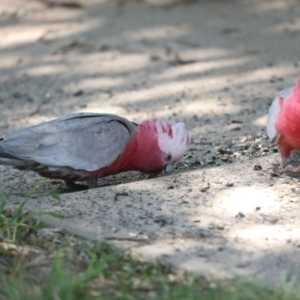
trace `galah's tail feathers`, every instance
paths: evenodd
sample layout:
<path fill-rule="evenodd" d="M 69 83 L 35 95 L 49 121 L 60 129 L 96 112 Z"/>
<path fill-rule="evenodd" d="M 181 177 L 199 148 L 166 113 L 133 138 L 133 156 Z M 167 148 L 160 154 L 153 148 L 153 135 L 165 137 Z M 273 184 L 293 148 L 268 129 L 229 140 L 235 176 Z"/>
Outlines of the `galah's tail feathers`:
<path fill-rule="evenodd" d="M 279 137 L 278 133 L 275 126 L 277 119 L 278 119 L 281 107 L 280 100 L 281 98 L 285 100 L 292 94 L 294 87 L 289 87 L 279 92 L 276 97 L 273 101 L 270 107 L 267 118 L 267 132 L 269 139 L 273 142 L 277 141 Z"/>

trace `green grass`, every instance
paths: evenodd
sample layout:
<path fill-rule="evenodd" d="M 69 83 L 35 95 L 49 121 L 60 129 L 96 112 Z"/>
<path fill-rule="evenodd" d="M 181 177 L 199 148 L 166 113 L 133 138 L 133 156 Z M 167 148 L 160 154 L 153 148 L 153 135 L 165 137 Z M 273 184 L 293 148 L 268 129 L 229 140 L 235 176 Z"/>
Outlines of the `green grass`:
<path fill-rule="evenodd" d="M 87 299 L 158 300 L 257 300 L 293 300 L 300 299 L 300 293 L 288 287 L 275 291 L 270 291 L 256 284 L 238 280 L 224 283 L 216 282 L 209 282 L 189 274 L 176 272 L 169 267 L 157 264 L 136 261 L 128 254 L 107 244 L 88 241 L 68 235 L 56 230 L 48 229 L 35 221 L 37 214 L 24 214 L 23 211 L 26 206 L 26 200 L 20 203 L 18 209 L 12 212 L 6 210 L 6 204 L 9 199 L 10 195 L 3 195 L 0 200 L 0 300 L 83 300 Z M 46 212 L 42 214 L 50 214 Z"/>

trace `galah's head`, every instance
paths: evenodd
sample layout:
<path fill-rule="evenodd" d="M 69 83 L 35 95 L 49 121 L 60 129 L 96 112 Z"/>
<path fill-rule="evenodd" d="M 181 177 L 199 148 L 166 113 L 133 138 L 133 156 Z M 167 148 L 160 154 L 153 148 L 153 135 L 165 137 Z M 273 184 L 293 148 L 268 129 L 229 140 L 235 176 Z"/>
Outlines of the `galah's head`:
<path fill-rule="evenodd" d="M 165 172 L 169 172 L 173 171 L 175 164 L 182 158 L 188 147 L 191 141 L 191 134 L 185 127 L 184 123 L 179 122 L 177 123 L 167 120 L 160 120 L 154 119 L 154 120 L 143 122 L 145 123 L 141 124 L 150 130 L 148 132 L 153 134 L 155 138 L 153 141 L 157 147 L 153 147 L 152 153 L 148 153 L 153 157 L 152 161 L 156 161 L 159 165 L 157 169 Z M 152 139 L 150 135 L 146 138 L 150 146 L 150 140 Z M 156 148 L 157 151 L 153 150 Z"/>
<path fill-rule="evenodd" d="M 191 133 L 187 131 L 183 122 L 176 123 L 172 121 L 166 120 L 161 121 L 156 119 L 155 125 L 156 125 L 158 145 L 160 149 L 163 153 L 166 166 L 165 171 L 168 172 L 173 171 L 175 163 L 179 161 L 183 156 L 187 149 L 191 141 Z"/>

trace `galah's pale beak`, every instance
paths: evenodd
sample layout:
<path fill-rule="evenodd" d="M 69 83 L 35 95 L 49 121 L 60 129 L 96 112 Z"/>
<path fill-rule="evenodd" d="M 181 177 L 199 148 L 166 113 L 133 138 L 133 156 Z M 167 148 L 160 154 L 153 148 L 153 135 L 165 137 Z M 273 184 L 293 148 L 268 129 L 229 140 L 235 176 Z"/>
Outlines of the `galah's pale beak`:
<path fill-rule="evenodd" d="M 166 165 L 166 166 L 163 171 L 162 174 L 168 174 L 174 171 L 175 165 L 176 164 L 170 164 Z"/>

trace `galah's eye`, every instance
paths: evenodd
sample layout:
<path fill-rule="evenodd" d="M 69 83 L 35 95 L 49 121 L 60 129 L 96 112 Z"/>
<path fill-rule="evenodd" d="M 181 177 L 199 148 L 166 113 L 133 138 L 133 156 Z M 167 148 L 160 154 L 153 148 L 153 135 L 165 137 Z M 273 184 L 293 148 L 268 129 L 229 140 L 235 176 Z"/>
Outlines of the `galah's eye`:
<path fill-rule="evenodd" d="M 164 153 L 164 157 L 165 161 L 169 161 L 168 162 L 172 160 L 172 155 L 169 153 Z"/>

